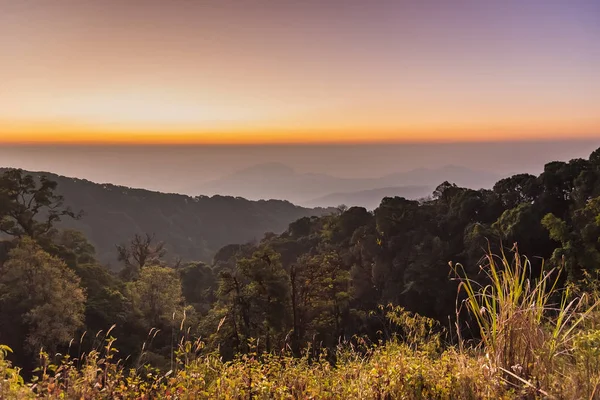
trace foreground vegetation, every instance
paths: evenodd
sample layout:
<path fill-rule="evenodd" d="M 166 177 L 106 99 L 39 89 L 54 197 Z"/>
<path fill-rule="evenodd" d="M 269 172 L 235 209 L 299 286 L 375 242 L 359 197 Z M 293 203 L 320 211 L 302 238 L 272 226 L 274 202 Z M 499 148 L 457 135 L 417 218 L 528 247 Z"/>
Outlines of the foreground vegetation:
<path fill-rule="evenodd" d="M 40 367 L 31 383 L 25 384 L 18 368 L 13 368 L 6 358 L 9 348 L 0 346 L 0 397 L 20 399 L 34 398 L 113 399 L 163 398 L 168 399 L 222 398 L 227 399 L 451 399 L 502 399 L 525 398 L 600 399 L 600 315 L 597 311 L 597 294 L 575 294 L 555 287 L 560 271 L 547 271 L 530 280 L 531 264 L 517 253 L 511 258 L 488 255 L 484 269 L 491 283 L 479 287 L 461 272 L 462 266 L 455 267 L 461 288 L 467 294 L 463 304 L 473 316 L 482 338 L 477 344 L 459 340 L 458 346 L 444 343 L 443 331 L 435 321 L 395 306 L 384 309 L 386 318 L 400 327 L 400 333 L 385 344 L 373 345 L 359 338 L 338 345 L 332 357 L 326 351 L 312 352 L 308 348 L 302 357 L 295 357 L 283 348 L 280 353 L 258 353 L 256 343 L 249 340 L 250 351 L 226 363 L 216 352 L 206 352 L 203 342 L 186 340 L 186 332 L 179 332 L 180 341 L 173 351 L 172 368 L 165 372 L 139 362 L 137 368 L 128 369 L 115 359 L 117 340 L 110 336 L 110 331 L 103 335 L 104 346 L 75 358 L 59 355 L 52 357 L 59 362 L 54 365 L 46 353 L 40 352 Z"/>
<path fill-rule="evenodd" d="M 306 358 L 246 355 L 229 363 L 223 363 L 218 358 L 209 356 L 190 363 L 180 370 L 171 374 L 147 375 L 138 375 L 120 370 L 116 365 L 101 361 L 102 355 L 93 354 L 86 358 L 85 364 L 79 370 L 69 366 L 63 366 L 43 373 L 41 379 L 32 385 L 23 385 L 15 371 L 0 366 L 6 379 L 0 384 L 0 394 L 5 398 L 25 399 L 40 396 L 50 398 L 123 399 L 152 398 L 179 399 L 184 398 L 277 399 L 312 398 L 362 399 L 403 398 L 428 399 L 465 398 L 499 398 L 500 381 L 490 374 L 488 369 L 481 368 L 483 359 L 466 357 L 454 351 L 448 351 L 438 356 L 412 350 L 400 344 L 390 344 L 365 355 L 350 353 L 338 354 L 342 360 L 334 367 L 326 361 L 309 362 Z"/>

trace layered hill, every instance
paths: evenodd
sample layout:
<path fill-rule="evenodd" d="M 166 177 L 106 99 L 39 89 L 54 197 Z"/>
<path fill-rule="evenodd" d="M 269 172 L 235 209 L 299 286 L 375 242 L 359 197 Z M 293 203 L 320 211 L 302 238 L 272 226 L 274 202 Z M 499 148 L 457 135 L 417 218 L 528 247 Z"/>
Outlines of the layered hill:
<path fill-rule="evenodd" d="M 80 220 L 63 220 L 61 227 L 75 229 L 83 232 L 96 248 L 99 261 L 116 267 L 116 245 L 126 242 L 136 234 L 153 233 L 157 240 L 164 241 L 170 254 L 186 260 L 210 261 L 217 250 L 229 243 L 242 243 L 261 239 L 266 232 L 283 232 L 290 222 L 306 216 L 321 215 L 330 211 L 323 208 L 308 208 L 297 206 L 287 201 L 277 200 L 251 201 L 240 197 L 220 196 L 199 196 L 193 197 L 177 194 L 170 194 L 107 184 L 100 184 L 80 179 L 66 177 L 44 172 L 29 172 L 33 175 L 45 175 L 58 183 L 57 192 L 65 197 L 65 204 L 77 211 L 82 210 L 84 214 Z"/>
<path fill-rule="evenodd" d="M 373 210 L 379 206 L 383 198 L 388 197 L 403 197 L 409 199 L 420 199 L 425 198 L 430 195 L 434 190 L 436 186 L 419 186 L 416 185 L 412 186 L 388 187 L 383 188 L 350 192 L 333 193 L 304 203 L 302 204 L 309 207 L 327 205 L 334 206 L 345 205 L 349 207 L 354 206 L 359 206 L 364 207 L 369 210 Z"/>
<path fill-rule="evenodd" d="M 431 193 L 436 186 L 445 181 L 456 183 L 457 185 L 476 189 L 481 188 L 491 188 L 501 176 L 491 172 L 472 169 L 460 166 L 450 165 L 438 168 L 421 168 L 370 178 L 342 178 L 323 173 L 302 173 L 282 163 L 266 163 L 247 168 L 187 190 L 184 192 L 194 194 L 198 193 L 242 196 L 252 199 L 285 199 L 308 207 L 317 206 L 327 207 L 342 204 L 375 208 L 383 197 L 397 195 L 415 199 L 426 196 Z"/>

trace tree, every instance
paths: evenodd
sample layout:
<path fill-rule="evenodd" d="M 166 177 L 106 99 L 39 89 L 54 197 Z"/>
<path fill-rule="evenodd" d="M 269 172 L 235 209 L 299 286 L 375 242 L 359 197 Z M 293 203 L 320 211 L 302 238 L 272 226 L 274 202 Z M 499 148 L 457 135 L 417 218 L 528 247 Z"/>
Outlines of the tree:
<path fill-rule="evenodd" d="M 590 162 L 582 159 L 574 159 L 567 163 L 557 161 L 546 164 L 543 172 L 538 179 L 541 183 L 543 190 L 538 200 L 545 213 L 552 213 L 560 218 L 564 218 L 569 211 L 569 207 L 575 199 L 572 196 L 581 197 L 581 194 L 577 195 L 575 188 L 578 178 L 586 171 L 590 170 Z"/>
<path fill-rule="evenodd" d="M 352 257 L 350 261 L 352 265 L 350 270 L 352 285 L 352 296 L 358 309 L 369 310 L 375 309 L 380 295 L 374 282 L 373 275 L 373 267 L 380 249 L 373 219 L 373 223 L 359 228 L 353 233 L 350 242 L 350 253 Z"/>
<path fill-rule="evenodd" d="M 280 334 L 285 326 L 286 319 L 287 303 L 289 288 L 285 272 L 282 267 L 279 254 L 267 248 L 255 252 L 252 257 L 240 260 L 237 267 L 240 272 L 247 280 L 246 292 L 250 300 L 250 315 L 252 329 L 255 333 L 254 338 L 264 338 L 266 351 L 271 351 L 274 337 Z"/>
<path fill-rule="evenodd" d="M 446 181 L 436 187 L 433 193 L 433 199 L 441 201 L 448 204 L 451 198 L 457 190 L 461 190 L 456 184 Z"/>
<path fill-rule="evenodd" d="M 282 267 L 279 254 L 268 248 L 258 248 L 251 256 L 237 260 L 234 270 L 226 269 L 220 272 L 218 293 L 219 299 L 207 319 L 212 324 L 205 324 L 205 330 L 213 342 L 217 342 L 225 347 L 229 346 L 238 351 L 248 349 L 247 344 L 248 339 L 257 339 L 262 350 L 271 351 L 275 344 L 283 344 L 288 320 L 289 284 L 287 274 Z M 222 354 L 231 354 L 230 349 L 222 348 Z"/>
<path fill-rule="evenodd" d="M 562 245 L 554 250 L 550 261 L 553 265 L 558 266 L 564 264 L 571 280 L 576 282 L 583 279 L 586 273 L 596 276 L 600 270 L 600 196 L 587 202 L 584 207 L 573 212 L 568 222 L 561 219 L 552 214 L 547 214 L 542 221 L 543 226 L 547 229 L 551 238 Z"/>
<path fill-rule="evenodd" d="M 114 274 L 104 266 L 99 265 L 95 257 L 95 248 L 80 231 L 67 229 L 59 231 L 52 235 L 53 242 L 48 246 L 48 251 L 63 260 L 69 268 L 73 270 L 80 279 L 80 284 L 86 293 L 85 323 L 88 331 L 95 332 L 107 329 L 114 324 L 118 324 L 117 331 L 121 328 L 127 317 L 127 303 L 124 293 L 123 282 Z"/>
<path fill-rule="evenodd" d="M 141 270 L 138 281 L 128 283 L 127 291 L 133 307 L 134 312 L 141 317 L 143 324 L 147 329 L 164 327 L 172 324 L 173 314 L 181 312 L 183 308 L 183 300 L 181 284 L 177 273 L 174 269 L 155 265 L 153 266 L 147 266 Z"/>
<path fill-rule="evenodd" d="M 85 290 L 87 298 L 85 312 L 85 318 L 87 331 L 96 332 L 107 329 L 115 323 L 119 329 L 127 319 L 128 304 L 124 292 L 124 288 L 121 280 L 105 267 L 94 263 L 88 264 L 78 264 L 75 270 L 76 274 L 81 280 L 81 285 Z"/>
<path fill-rule="evenodd" d="M 311 230 L 311 218 L 307 217 L 303 217 L 289 224 L 288 232 L 291 236 L 295 238 L 309 235 Z"/>
<path fill-rule="evenodd" d="M 68 343 L 74 336 L 77 330 L 83 326 L 86 295 L 79 285 L 80 281 L 74 272 L 67 267 L 63 261 L 47 253 L 29 237 L 23 237 L 9 254 L 10 258 L 0 269 L 0 316 L 2 320 L 0 335 L 0 342 L 11 344 L 24 353 L 33 353 L 41 348 L 54 352 L 58 346 Z"/>
<path fill-rule="evenodd" d="M 80 218 L 81 213 L 76 214 L 68 207 L 64 207 L 63 197 L 55 193 L 57 183 L 42 175 L 37 181 L 31 174 L 24 175 L 22 170 L 12 169 L 5 172 L 0 178 L 0 232 L 17 237 L 28 236 L 35 240 L 49 233 L 53 228 L 55 223 L 60 221 L 62 217 Z"/>
<path fill-rule="evenodd" d="M 55 233 L 52 237 L 53 241 L 51 248 L 53 254 L 57 255 L 63 260 L 72 268 L 76 269 L 78 265 L 88 264 L 92 264 L 96 263 L 95 255 L 96 251 L 94 247 L 81 232 L 75 230 L 67 229 Z"/>
<path fill-rule="evenodd" d="M 516 208 L 520 203 L 531 203 L 541 194 L 541 186 L 536 177 L 530 174 L 518 174 L 511 177 L 502 179 L 495 184 L 493 188 L 494 192 L 499 195 L 503 205 L 507 209 Z"/>
<path fill-rule="evenodd" d="M 129 243 L 122 245 L 117 245 L 118 257 L 119 261 L 123 262 L 125 267 L 122 274 L 125 279 L 134 279 L 139 275 L 141 270 L 147 265 L 153 265 L 160 264 L 161 260 L 167 253 L 164 242 L 155 242 L 155 235 L 146 234 L 142 236 L 137 233 Z"/>
<path fill-rule="evenodd" d="M 208 312 L 211 304 L 214 300 L 214 293 L 216 289 L 216 280 L 211 268 L 202 262 L 187 263 L 177 268 L 181 280 L 183 295 L 187 304 L 193 305 L 196 310 L 203 313 Z"/>
<path fill-rule="evenodd" d="M 345 335 L 347 326 L 346 322 L 349 310 L 350 292 L 350 273 L 334 249 L 324 249 L 321 253 L 314 256 L 302 256 L 290 271 L 291 297 L 294 322 L 293 327 L 293 334 L 296 348 L 300 346 L 302 341 L 308 341 L 318 335 L 318 339 L 328 345 L 332 345 Z"/>
<path fill-rule="evenodd" d="M 556 244 L 548 234 L 541 223 L 543 216 L 541 208 L 537 204 L 521 203 L 519 206 L 505 211 L 492 226 L 498 233 L 500 238 L 509 246 L 518 243 L 520 251 L 527 254 L 531 254 L 537 257 L 550 257 Z"/>

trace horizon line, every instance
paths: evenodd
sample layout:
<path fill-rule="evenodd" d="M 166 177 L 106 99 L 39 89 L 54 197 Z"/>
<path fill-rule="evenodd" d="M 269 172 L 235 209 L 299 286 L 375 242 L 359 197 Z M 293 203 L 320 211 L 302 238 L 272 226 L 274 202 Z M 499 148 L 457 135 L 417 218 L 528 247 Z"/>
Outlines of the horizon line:
<path fill-rule="evenodd" d="M 159 147 L 164 146 L 168 147 L 191 146 L 223 147 L 282 146 L 340 146 L 379 145 L 450 144 L 483 143 L 528 143 L 578 141 L 589 141 L 600 140 L 600 132 L 596 133 L 562 134 L 547 134 L 543 136 L 524 134 L 520 136 L 496 134 L 475 136 L 469 135 L 461 137 L 413 138 L 367 138 L 331 139 L 315 140 L 313 135 L 310 139 L 303 140 L 299 138 L 292 139 L 258 138 L 244 138 L 219 140 L 193 139 L 188 136 L 171 138 L 137 138 L 129 136 L 122 138 L 116 138 L 112 135 L 104 140 L 97 136 L 90 138 L 75 138 L 69 135 L 60 139 L 45 137 L 34 139 L 19 140 L 15 138 L 6 140 L 0 139 L 0 146 L 21 147 L 46 146 L 120 146 L 127 147 L 136 146 Z"/>

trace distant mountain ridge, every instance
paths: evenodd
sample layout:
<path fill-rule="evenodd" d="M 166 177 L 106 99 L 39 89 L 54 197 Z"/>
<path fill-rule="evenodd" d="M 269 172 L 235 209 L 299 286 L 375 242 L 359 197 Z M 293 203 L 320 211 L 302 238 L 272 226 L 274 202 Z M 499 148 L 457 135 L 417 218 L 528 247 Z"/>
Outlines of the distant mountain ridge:
<path fill-rule="evenodd" d="M 137 233 L 155 234 L 157 240 L 162 240 L 171 254 L 189 260 L 210 261 L 217 250 L 230 243 L 243 243 L 261 239 L 266 232 L 280 233 L 286 229 L 291 222 L 306 216 L 318 216 L 332 211 L 332 209 L 300 207 L 284 200 L 266 200 L 254 201 L 227 196 L 202 196 L 194 197 L 178 194 L 170 194 L 107 184 L 100 184 L 81 179 L 61 176 L 46 172 L 26 172 L 36 176 L 45 175 L 58 183 L 57 192 L 65 197 L 65 205 L 71 206 L 75 211 L 83 210 L 84 216 L 79 220 L 64 219 L 59 226 L 82 231 L 96 248 L 99 261 L 116 265 L 116 245 L 126 242 Z M 7 168 L 0 168 L 1 173 Z"/>
<path fill-rule="evenodd" d="M 409 199 L 419 199 L 424 198 L 432 194 L 434 188 L 429 186 L 418 186 L 413 186 L 389 187 L 353 192 L 348 192 L 334 193 L 311 200 L 302 204 L 307 207 L 320 206 L 324 204 L 328 204 L 333 207 L 341 205 L 345 205 L 350 207 L 355 206 L 362 206 L 369 210 L 373 210 L 379 206 L 383 198 L 388 197 L 403 197 Z"/>
<path fill-rule="evenodd" d="M 368 202 L 354 205 L 371 206 L 374 199 L 361 192 L 372 191 L 372 196 L 380 192 L 390 192 L 389 188 L 397 188 L 396 192 L 413 193 L 413 189 L 407 188 L 400 191 L 401 187 L 417 186 L 431 190 L 446 180 L 461 186 L 475 188 L 491 188 L 496 181 L 503 177 L 493 173 L 452 165 L 439 168 L 420 168 L 409 171 L 390 174 L 375 178 L 341 178 L 325 174 L 301 173 L 282 163 L 265 163 L 246 168 L 202 185 L 192 191 L 198 193 L 232 195 L 255 199 L 286 199 L 297 204 L 309 205 L 328 206 L 334 198 L 345 198 L 340 194 L 344 193 L 354 199 L 365 198 Z M 419 197 L 423 193 L 416 191 Z"/>

